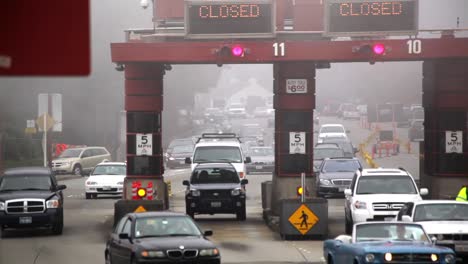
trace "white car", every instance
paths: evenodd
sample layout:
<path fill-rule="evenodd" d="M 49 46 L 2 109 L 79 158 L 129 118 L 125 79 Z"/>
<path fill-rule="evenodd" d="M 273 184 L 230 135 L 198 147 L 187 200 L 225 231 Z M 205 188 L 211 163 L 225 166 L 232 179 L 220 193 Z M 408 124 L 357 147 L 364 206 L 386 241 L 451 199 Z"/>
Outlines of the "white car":
<path fill-rule="evenodd" d="M 445 246 L 454 249 L 457 255 L 464 258 L 463 264 L 468 262 L 468 203 L 464 202 L 449 200 L 423 200 L 425 201 L 411 202 L 406 204 L 399 212 L 397 216 L 397 220 L 407 222 L 414 222 L 422 225 L 426 232 L 431 238 L 436 237 L 436 245 Z"/>
<path fill-rule="evenodd" d="M 343 125 L 339 124 L 325 124 L 320 127 L 317 141 L 319 143 L 323 143 L 324 138 L 329 137 L 341 137 L 348 138 L 346 134 L 350 131 L 346 131 Z"/>
<path fill-rule="evenodd" d="M 86 199 L 97 198 L 98 195 L 103 194 L 117 194 L 122 195 L 123 191 L 123 187 L 124 181 L 126 174 L 126 162 L 102 162 L 96 166 L 85 183 L 85 195 Z"/>
<path fill-rule="evenodd" d="M 357 170 L 352 180 L 350 188 L 344 191 L 345 197 L 345 213 L 346 233 L 351 234 L 353 224 L 368 221 L 378 221 L 393 220 L 405 203 L 411 202 L 422 201 L 421 195 L 428 195 L 428 190 L 424 188 L 419 191 L 413 178 L 410 173 L 403 169 L 385 168 L 379 168 L 377 169 L 367 169 Z"/>

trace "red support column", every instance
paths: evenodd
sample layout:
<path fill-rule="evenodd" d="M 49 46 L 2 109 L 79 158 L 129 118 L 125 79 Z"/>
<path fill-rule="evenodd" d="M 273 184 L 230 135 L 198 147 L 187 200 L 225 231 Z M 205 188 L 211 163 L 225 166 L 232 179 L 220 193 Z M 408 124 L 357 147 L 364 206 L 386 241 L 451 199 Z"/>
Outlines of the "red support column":
<path fill-rule="evenodd" d="M 300 184 L 300 179 L 301 173 L 305 173 L 307 178 L 306 185 L 308 191 L 311 195 L 315 195 L 315 180 L 313 177 L 313 147 L 314 142 L 313 111 L 315 107 L 315 63 L 311 62 L 296 62 L 294 63 L 278 63 L 274 65 L 274 92 L 275 124 L 275 172 L 273 176 L 272 208 L 274 213 L 278 213 L 279 201 L 283 199 L 297 198 L 296 189 Z"/>
<path fill-rule="evenodd" d="M 425 131 L 425 140 L 421 151 L 422 163 L 420 176 L 422 187 L 429 187 L 431 198 L 447 198 L 455 196 L 462 185 L 468 183 L 468 146 L 467 142 L 468 100 L 468 60 L 464 59 L 445 59 L 447 60 L 425 61 L 423 65 L 423 104 L 425 111 L 424 127 Z M 456 136 L 456 142 L 462 142 L 461 148 L 456 148 L 447 152 L 447 142 L 452 142 L 452 138 L 446 136 L 447 131 L 461 131 L 462 137 Z M 458 149 L 462 153 L 456 153 Z"/>

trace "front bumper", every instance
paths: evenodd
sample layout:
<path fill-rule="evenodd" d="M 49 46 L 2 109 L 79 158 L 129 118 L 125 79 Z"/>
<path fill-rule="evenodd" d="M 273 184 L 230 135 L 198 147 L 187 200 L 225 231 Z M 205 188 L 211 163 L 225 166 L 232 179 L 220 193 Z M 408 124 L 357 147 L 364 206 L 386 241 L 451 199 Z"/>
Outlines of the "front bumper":
<path fill-rule="evenodd" d="M 67 174 L 72 173 L 73 170 L 70 164 L 68 165 L 60 165 L 52 164 L 52 166 L 51 166 L 53 171 L 58 174 Z"/>
<path fill-rule="evenodd" d="M 43 227 L 49 227 L 53 226 L 59 222 L 63 216 L 63 208 L 56 209 L 47 209 L 44 213 L 12 214 L 8 214 L 4 212 L 0 212 L 0 226 L 11 228 L 20 228 Z M 30 218 L 30 223 L 24 223 L 24 218 Z M 20 223 L 20 219 L 22 219 L 23 223 Z"/>
<path fill-rule="evenodd" d="M 366 222 L 377 221 L 383 221 L 387 220 L 394 219 L 398 213 L 398 211 L 385 211 L 379 212 L 375 211 L 371 212 L 371 211 L 364 209 L 355 209 L 352 214 L 352 219 L 354 223 Z"/>
<path fill-rule="evenodd" d="M 318 195 L 321 196 L 325 196 L 329 195 L 336 196 L 344 196 L 344 191 L 346 188 L 350 188 L 347 186 L 337 186 L 333 185 L 327 186 L 323 185 L 319 185 L 318 188 Z"/>
<path fill-rule="evenodd" d="M 437 240 L 435 245 L 451 248 L 455 252 L 458 257 L 468 257 L 468 241 L 464 240 Z M 429 236 L 436 236 L 437 238 L 437 235 L 432 234 Z"/>
<path fill-rule="evenodd" d="M 184 264 L 219 264 L 221 263 L 221 259 L 220 255 L 215 257 L 199 257 L 191 259 L 169 259 L 165 258 L 161 259 L 148 259 L 142 258 L 138 259 L 138 263 L 151 264 L 157 264 L 162 263 L 167 264 L 171 263 Z"/>
<path fill-rule="evenodd" d="M 216 199 L 202 199 L 189 196 L 186 196 L 186 205 L 188 209 L 195 213 L 208 214 L 221 214 L 228 213 L 230 214 L 235 213 L 245 207 L 245 195 L 240 195 L 242 196 L 233 197 L 230 199 L 226 198 Z"/>
<path fill-rule="evenodd" d="M 95 194 L 122 194 L 123 192 L 123 185 L 115 185 L 111 186 L 107 185 L 91 185 L 85 187 L 86 193 Z"/>

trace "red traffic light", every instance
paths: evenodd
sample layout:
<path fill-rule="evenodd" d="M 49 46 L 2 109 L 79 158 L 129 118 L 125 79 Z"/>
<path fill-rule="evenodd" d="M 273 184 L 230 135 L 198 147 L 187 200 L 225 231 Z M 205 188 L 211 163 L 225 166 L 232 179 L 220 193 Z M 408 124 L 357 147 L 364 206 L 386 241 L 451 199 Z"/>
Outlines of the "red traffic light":
<path fill-rule="evenodd" d="M 385 45 L 380 43 L 378 43 L 373 45 L 372 49 L 374 53 L 374 54 L 379 55 L 383 55 L 385 53 L 386 49 Z"/>

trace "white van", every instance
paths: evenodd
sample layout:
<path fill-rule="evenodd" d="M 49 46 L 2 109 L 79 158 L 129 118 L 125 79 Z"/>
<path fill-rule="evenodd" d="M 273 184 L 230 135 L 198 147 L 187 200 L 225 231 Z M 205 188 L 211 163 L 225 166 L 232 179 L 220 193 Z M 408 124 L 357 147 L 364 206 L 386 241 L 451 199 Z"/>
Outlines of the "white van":
<path fill-rule="evenodd" d="M 240 178 L 245 178 L 246 174 L 246 164 L 251 162 L 251 157 L 245 157 L 241 147 L 241 143 L 239 139 L 235 134 L 229 133 L 219 134 L 213 133 L 207 133 L 202 135 L 196 143 L 192 157 L 187 157 L 184 163 L 191 164 L 192 172 L 196 166 L 201 163 L 229 163 L 233 165 L 238 173 Z"/>

